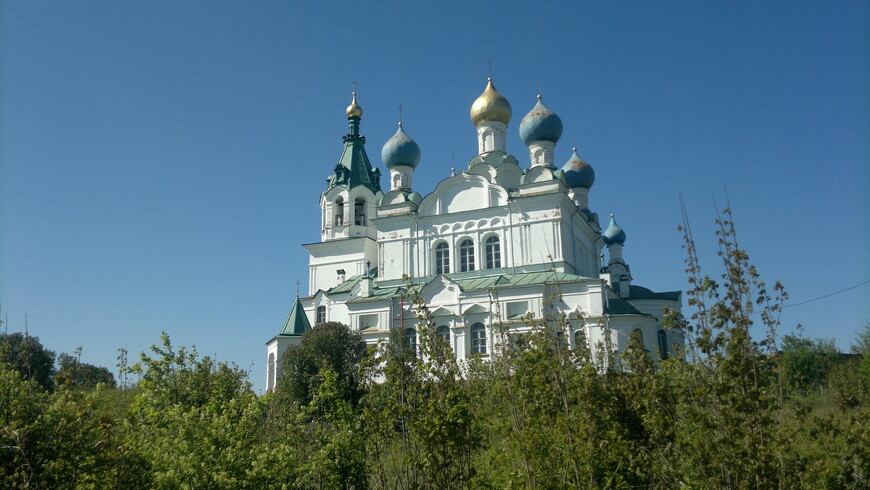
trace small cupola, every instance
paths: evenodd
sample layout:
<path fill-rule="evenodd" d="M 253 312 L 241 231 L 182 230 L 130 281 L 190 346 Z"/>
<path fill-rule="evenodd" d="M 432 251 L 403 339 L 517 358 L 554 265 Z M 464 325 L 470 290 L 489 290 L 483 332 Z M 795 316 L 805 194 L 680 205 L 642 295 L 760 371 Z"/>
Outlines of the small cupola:
<path fill-rule="evenodd" d="M 385 144 L 382 149 L 381 155 L 385 165 L 389 168 L 397 166 L 407 166 L 413 169 L 417 166 L 420 160 L 421 154 L 418 144 L 405 133 L 402 122 L 399 122 L 398 128 L 396 132 Z"/>
<path fill-rule="evenodd" d="M 532 167 L 539 166 L 544 166 L 555 170 L 554 161 L 554 147 L 563 133 L 563 126 L 560 117 L 543 104 L 540 93 L 537 97 L 537 103 L 532 109 L 522 120 L 519 127 L 519 133 L 522 140 L 529 148 Z"/>
<path fill-rule="evenodd" d="M 505 132 L 512 115 L 512 110 L 509 102 L 495 88 L 490 77 L 483 93 L 473 103 L 470 112 L 470 118 L 477 131 L 479 151 L 479 155 L 485 155 L 493 152 L 506 153 L 506 141 Z"/>
<path fill-rule="evenodd" d="M 541 95 L 538 95 L 536 105 L 532 109 L 522 120 L 519 127 L 519 133 L 523 141 L 527 146 L 537 141 L 547 141 L 556 144 L 561 137 L 563 130 L 563 125 L 559 116 L 543 104 Z"/>
<path fill-rule="evenodd" d="M 361 106 L 358 105 L 357 100 L 357 92 L 354 90 L 352 94 L 352 102 L 346 109 L 346 114 L 348 118 L 356 118 L 361 119 L 363 112 Z"/>
<path fill-rule="evenodd" d="M 614 214 L 611 212 L 611 219 L 609 225 L 602 234 L 605 244 L 609 246 L 614 245 L 624 245 L 626 238 L 626 234 L 616 222 Z"/>
<path fill-rule="evenodd" d="M 490 77 L 488 83 L 484 91 L 474 102 L 470 111 L 470 115 L 472 123 L 477 126 L 485 122 L 500 122 L 507 126 L 511 118 L 512 112 L 511 106 L 507 99 L 500 94 L 495 88 Z"/>
<path fill-rule="evenodd" d="M 572 155 L 562 168 L 562 172 L 565 177 L 566 183 L 569 188 L 583 188 L 588 189 L 592 187 L 595 181 L 595 174 L 593 168 L 578 155 L 576 147 L 572 148 Z"/>
<path fill-rule="evenodd" d="M 394 136 L 387 141 L 382 149 L 381 155 L 384 163 L 389 170 L 390 174 L 391 190 L 407 190 L 411 189 L 413 172 L 420 160 L 421 153 L 418 144 L 405 133 L 402 122 L 399 122 L 399 126 Z"/>

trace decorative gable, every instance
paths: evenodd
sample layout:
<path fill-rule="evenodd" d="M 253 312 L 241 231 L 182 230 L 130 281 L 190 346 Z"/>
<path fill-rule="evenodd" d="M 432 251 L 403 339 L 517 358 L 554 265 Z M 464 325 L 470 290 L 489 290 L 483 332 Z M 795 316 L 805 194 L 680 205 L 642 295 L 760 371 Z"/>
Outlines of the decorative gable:
<path fill-rule="evenodd" d="M 444 276 L 438 276 L 425 286 L 423 288 L 420 293 L 426 304 L 432 305 L 445 304 L 454 304 L 458 302 L 458 297 L 461 290 L 460 286 Z"/>

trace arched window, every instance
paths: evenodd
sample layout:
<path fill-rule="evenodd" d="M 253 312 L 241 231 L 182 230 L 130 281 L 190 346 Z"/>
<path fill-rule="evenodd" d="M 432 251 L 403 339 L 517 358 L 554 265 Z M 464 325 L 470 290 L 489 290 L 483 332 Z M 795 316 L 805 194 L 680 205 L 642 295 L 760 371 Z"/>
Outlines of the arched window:
<path fill-rule="evenodd" d="M 501 259 L 500 240 L 498 236 L 494 235 L 487 238 L 485 242 L 486 268 L 488 269 L 501 268 Z"/>
<path fill-rule="evenodd" d="M 439 358 L 443 359 L 445 354 L 450 346 L 450 330 L 448 326 L 442 325 L 437 328 L 435 334 L 435 343 L 434 350 Z"/>
<path fill-rule="evenodd" d="M 484 134 L 484 152 L 494 151 L 494 142 L 495 136 L 492 131 L 486 131 Z"/>
<path fill-rule="evenodd" d="M 640 329 L 635 329 L 632 333 L 630 337 L 630 343 L 635 341 L 642 350 L 644 347 L 643 337 L 642 333 Z"/>
<path fill-rule="evenodd" d="M 397 173 L 393 175 L 393 188 L 396 189 L 401 187 L 402 176 L 398 173 Z"/>
<path fill-rule="evenodd" d="M 485 326 L 481 323 L 475 323 L 471 328 L 472 354 L 487 354 L 487 343 Z"/>
<path fill-rule="evenodd" d="M 334 206 L 334 225 L 339 226 L 343 225 L 344 221 L 344 200 L 340 195 L 335 201 Z"/>
<path fill-rule="evenodd" d="M 667 334 L 664 330 L 658 330 L 658 343 L 661 359 L 668 359 L 669 354 Z"/>
<path fill-rule="evenodd" d="M 267 383 L 267 391 L 272 391 L 275 389 L 276 379 L 276 368 L 275 357 L 274 353 L 270 353 L 268 357 Z"/>
<path fill-rule="evenodd" d="M 449 245 L 445 242 L 439 242 L 435 248 L 435 274 L 446 274 L 450 272 L 449 259 Z"/>
<path fill-rule="evenodd" d="M 474 243 L 471 239 L 465 239 L 459 244 L 460 262 L 460 272 L 467 272 L 475 270 Z"/>
<path fill-rule="evenodd" d="M 557 349 L 561 350 L 565 350 L 567 346 L 566 343 L 565 336 L 564 332 L 560 330 L 556 332 L 555 336 L 556 344 Z"/>
<path fill-rule="evenodd" d="M 355 221 L 355 225 L 366 225 L 365 205 L 366 203 L 364 198 L 358 197 L 355 201 L 354 211 Z"/>
<path fill-rule="evenodd" d="M 587 340 L 585 330 L 581 328 L 574 332 L 574 349 L 583 349 L 587 348 Z"/>
<path fill-rule="evenodd" d="M 417 348 L 417 331 L 413 328 L 406 328 L 404 332 L 404 345 L 403 345 L 405 352 L 413 356 L 417 355 L 416 354 Z"/>

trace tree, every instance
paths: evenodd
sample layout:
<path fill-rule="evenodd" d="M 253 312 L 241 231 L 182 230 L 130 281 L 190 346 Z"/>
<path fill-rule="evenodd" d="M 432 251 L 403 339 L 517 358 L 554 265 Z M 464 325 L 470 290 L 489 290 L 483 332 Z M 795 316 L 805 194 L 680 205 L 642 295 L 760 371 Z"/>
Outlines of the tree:
<path fill-rule="evenodd" d="M 76 387 L 93 388 L 100 383 L 104 383 L 113 389 L 116 385 L 114 376 L 107 368 L 95 366 L 87 363 L 81 363 L 78 356 L 73 356 L 62 352 L 58 358 L 58 368 L 54 378 L 57 385 L 61 385 L 68 384 Z M 80 348 L 76 350 L 80 356 Z"/>
<path fill-rule="evenodd" d="M 803 394 L 815 389 L 824 388 L 830 371 L 836 359 L 838 353 L 833 341 L 820 339 L 813 339 L 789 335 L 785 335 L 782 340 L 780 352 L 780 367 L 785 388 L 790 392 Z"/>
<path fill-rule="evenodd" d="M 336 375 L 335 388 L 343 399 L 356 407 L 364 392 L 363 383 L 366 374 L 362 366 L 368 355 L 368 348 L 359 333 L 352 332 L 346 325 L 336 322 L 325 322 L 303 333 L 299 345 L 290 346 L 282 357 L 283 373 L 277 387 L 278 393 L 294 402 L 304 405 L 309 404 L 323 379 L 319 374 L 322 368 L 327 367 Z"/>
<path fill-rule="evenodd" d="M 54 352 L 44 348 L 37 337 L 30 336 L 18 332 L 9 334 L 0 334 L 0 362 L 7 363 L 26 380 L 35 383 L 45 389 L 50 390 L 53 386 L 55 356 Z"/>
<path fill-rule="evenodd" d="M 859 367 L 859 372 L 867 388 L 870 389 L 870 323 L 868 323 L 856 334 L 856 342 L 852 346 L 852 350 L 853 352 L 862 356 Z"/>

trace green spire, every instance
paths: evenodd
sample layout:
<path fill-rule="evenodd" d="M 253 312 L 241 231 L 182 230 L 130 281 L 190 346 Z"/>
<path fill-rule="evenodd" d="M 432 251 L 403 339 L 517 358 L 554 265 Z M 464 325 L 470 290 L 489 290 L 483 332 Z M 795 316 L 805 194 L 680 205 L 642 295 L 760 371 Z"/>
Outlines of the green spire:
<path fill-rule="evenodd" d="M 374 193 L 381 192 L 380 181 L 380 170 L 372 168 L 365 150 L 365 137 L 360 134 L 361 109 L 356 103 L 356 92 L 354 92 L 354 101 L 348 110 L 349 133 L 343 137 L 344 149 L 332 175 L 327 180 L 328 184 L 324 193 L 337 186 L 343 187 L 349 190 L 362 184 Z M 360 109 L 351 111 L 354 107 Z"/>
<path fill-rule="evenodd" d="M 297 294 L 296 300 L 280 333 L 279 336 L 301 336 L 303 333 L 311 328 L 310 324 L 302 306 L 300 299 Z"/>

